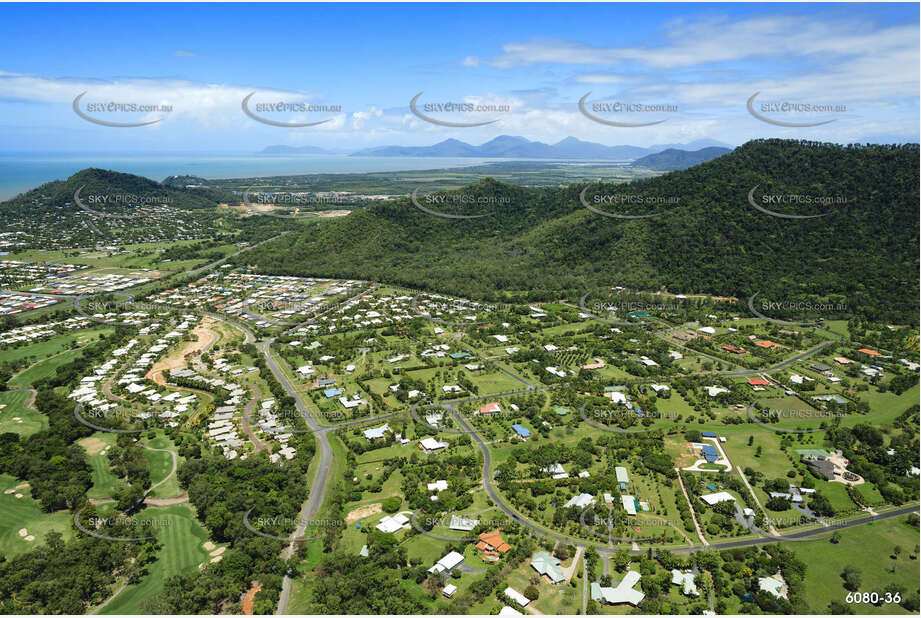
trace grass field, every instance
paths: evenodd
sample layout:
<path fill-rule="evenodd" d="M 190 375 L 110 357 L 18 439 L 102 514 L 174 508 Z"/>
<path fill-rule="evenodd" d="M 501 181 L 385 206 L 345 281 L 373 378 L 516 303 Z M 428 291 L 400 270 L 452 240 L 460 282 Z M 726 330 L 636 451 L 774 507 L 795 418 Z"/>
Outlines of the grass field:
<path fill-rule="evenodd" d="M 170 453 L 161 451 L 154 451 L 145 449 L 143 453 L 148 462 L 148 466 L 152 486 L 169 477 L 167 481 L 155 489 L 149 494 L 154 497 L 173 497 L 182 493 L 175 475 L 170 476 L 173 470 L 173 460 Z M 175 452 L 176 448 L 172 441 L 160 431 L 153 439 L 144 439 L 143 443 L 152 448 L 170 450 Z M 177 469 L 185 459 L 178 457 Z"/>
<path fill-rule="evenodd" d="M 44 415 L 24 406 L 30 397 L 29 391 L 2 391 L 0 395 L 0 419 L 0 433 L 12 432 L 24 436 L 31 435 L 48 427 L 47 419 Z M 17 417 L 20 421 L 12 420 Z"/>
<path fill-rule="evenodd" d="M 25 359 L 32 364 L 43 361 L 59 353 L 75 347 L 80 347 L 98 338 L 100 333 L 111 333 L 114 329 L 110 327 L 100 327 L 71 332 L 20 347 L 0 350 L 0 364 Z M 15 376 L 11 382 L 12 386 L 21 385 L 15 383 Z"/>
<path fill-rule="evenodd" d="M 95 434 L 78 442 L 87 452 L 87 460 L 91 468 L 91 477 L 93 481 L 93 487 L 88 491 L 87 496 L 96 499 L 113 497 L 119 481 L 111 471 L 108 456 L 100 452 L 116 443 L 116 434 L 108 432 L 96 432 Z"/>
<path fill-rule="evenodd" d="M 860 569 L 862 575 L 861 592 L 882 592 L 887 584 L 896 583 L 906 591 L 903 596 L 917 594 L 919 589 L 919 561 L 910 559 L 909 554 L 915 552 L 918 544 L 918 530 L 905 524 L 905 516 L 863 525 L 840 531 L 841 539 L 838 544 L 833 544 L 827 539 L 788 544 L 800 560 L 804 561 L 808 567 L 805 583 L 805 598 L 813 614 L 827 612 L 829 603 L 834 599 L 844 603 L 847 592 L 840 574 L 846 566 L 853 565 Z M 904 614 L 908 612 L 894 604 L 878 606 L 860 604 L 849 606 L 858 614 Z M 902 553 L 894 561 L 891 556 L 896 545 L 902 548 Z M 895 572 L 890 572 L 891 566 L 895 566 Z"/>
<path fill-rule="evenodd" d="M 11 387 L 31 387 L 36 383 L 52 375 L 62 366 L 74 360 L 80 353 L 82 349 L 76 349 L 72 350 L 67 350 L 53 355 L 32 365 L 15 376 L 9 383 Z"/>
<path fill-rule="evenodd" d="M 140 583 L 127 587 L 102 610 L 101 614 L 145 614 L 140 605 L 142 601 L 159 593 L 168 577 L 185 572 L 194 572 L 202 562 L 210 560 L 209 553 L 201 546 L 208 541 L 208 533 L 195 518 L 191 508 L 187 505 L 176 505 L 168 507 L 147 508 L 136 516 L 139 520 L 169 521 L 168 525 L 159 526 L 158 540 L 163 544 L 157 560 L 148 566 L 148 573 Z"/>
<path fill-rule="evenodd" d="M 68 512 L 59 512 L 50 514 L 42 512 L 38 505 L 32 498 L 29 487 L 21 488 L 15 492 L 21 494 L 23 498 L 16 498 L 14 493 L 9 495 L 5 492 L 24 483 L 11 476 L 3 474 L 0 478 L 0 556 L 11 556 L 26 552 L 32 548 L 43 543 L 48 532 L 54 530 L 62 533 L 65 539 L 72 538 L 71 517 Z M 28 541 L 18 533 L 24 527 L 29 535 L 34 536 L 34 540 Z"/>

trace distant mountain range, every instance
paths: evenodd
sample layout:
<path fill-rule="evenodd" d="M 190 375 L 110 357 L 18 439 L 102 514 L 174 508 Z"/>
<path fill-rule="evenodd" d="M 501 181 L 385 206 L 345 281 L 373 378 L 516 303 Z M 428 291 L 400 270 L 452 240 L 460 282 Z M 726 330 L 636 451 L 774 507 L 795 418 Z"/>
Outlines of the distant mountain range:
<path fill-rule="evenodd" d="M 708 139 L 696 140 L 686 144 L 666 144 L 643 147 L 627 145 L 609 146 L 568 137 L 554 144 L 548 144 L 516 136 L 503 135 L 477 146 L 455 139 L 447 139 L 430 146 L 381 146 L 353 151 L 350 156 L 381 157 L 454 157 L 538 159 L 578 159 L 630 161 L 671 149 L 696 150 L 713 147 L 724 148 L 727 152 L 732 148 L 727 144 Z M 311 146 L 297 147 L 277 145 L 266 147 L 259 155 L 336 154 L 331 151 Z"/>

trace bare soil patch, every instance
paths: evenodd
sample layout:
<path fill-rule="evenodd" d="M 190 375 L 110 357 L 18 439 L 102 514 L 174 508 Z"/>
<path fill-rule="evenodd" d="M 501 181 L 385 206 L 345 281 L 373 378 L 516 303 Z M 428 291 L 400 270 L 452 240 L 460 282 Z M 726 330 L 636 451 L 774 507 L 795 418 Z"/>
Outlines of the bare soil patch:
<path fill-rule="evenodd" d="M 375 504 L 366 505 L 355 509 L 348 513 L 346 517 L 346 523 L 349 524 L 378 513 L 382 512 L 382 503 L 373 503 Z"/>

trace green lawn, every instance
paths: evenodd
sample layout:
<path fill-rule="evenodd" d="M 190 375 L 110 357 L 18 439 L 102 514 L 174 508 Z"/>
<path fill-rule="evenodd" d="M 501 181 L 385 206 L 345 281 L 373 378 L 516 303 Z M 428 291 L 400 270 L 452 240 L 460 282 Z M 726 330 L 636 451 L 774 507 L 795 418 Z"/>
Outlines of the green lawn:
<path fill-rule="evenodd" d="M 22 488 L 11 494 L 4 493 L 24 483 L 4 473 L 0 478 L 0 556 L 11 556 L 26 552 L 32 548 L 44 543 L 46 534 L 53 530 L 62 533 L 66 541 L 72 536 L 71 515 L 65 511 L 50 514 L 42 512 L 39 506 L 32 498 L 29 487 Z M 28 541 L 18 533 L 24 527 L 28 535 L 34 536 L 34 540 Z M 16 498 L 16 493 L 22 494 L 22 498 Z"/>
<path fill-rule="evenodd" d="M 106 448 L 115 445 L 117 436 L 113 433 L 107 432 L 97 432 L 92 435 L 77 442 L 87 451 L 87 460 L 91 468 L 91 477 L 93 481 L 93 486 L 87 493 L 88 498 L 109 498 L 114 496 L 119 480 L 111 471 L 108 456 L 100 453 Z"/>
<path fill-rule="evenodd" d="M 0 419 L 0 433 L 12 432 L 24 437 L 31 435 L 48 427 L 48 422 L 46 416 L 24 406 L 31 394 L 27 391 L 2 391 L 0 395 Z M 12 420 L 16 417 L 20 420 Z"/>
<path fill-rule="evenodd" d="M 165 580 L 172 575 L 197 571 L 198 565 L 211 559 L 202 545 L 209 540 L 207 532 L 196 519 L 191 508 L 187 505 L 175 505 L 168 507 L 147 508 L 135 517 L 140 520 L 146 519 L 160 521 L 169 521 L 168 525 L 162 525 L 152 529 L 159 530 L 158 539 L 162 544 L 158 559 L 148 566 L 148 573 L 140 583 L 129 586 L 107 605 L 100 613 L 107 614 L 146 614 L 141 606 L 142 601 L 157 594 L 162 590 Z"/>
<path fill-rule="evenodd" d="M 80 353 L 82 349 L 76 349 L 72 350 L 66 350 L 33 364 L 10 380 L 10 387 L 31 387 L 36 383 L 54 374 L 59 368 L 75 359 Z"/>
<path fill-rule="evenodd" d="M 170 453 L 145 449 L 143 453 L 148 462 L 148 467 L 150 474 L 151 486 L 155 485 L 163 480 L 172 473 L 173 460 Z M 158 487 L 150 494 L 154 497 L 171 497 L 179 495 L 182 491 L 174 474 L 162 485 Z M 143 439 L 144 444 L 156 449 L 168 449 L 175 452 L 176 448 L 172 441 L 160 431 L 154 439 Z M 178 466 L 182 464 L 184 458 L 178 458 Z"/>
<path fill-rule="evenodd" d="M 32 362 L 44 360 L 54 355 L 72 348 L 82 346 L 97 338 L 100 333 L 111 333 L 114 329 L 110 327 L 99 327 L 73 331 L 20 347 L 0 350 L 0 364 L 22 359 L 26 359 Z"/>
<path fill-rule="evenodd" d="M 844 602 L 848 591 L 844 588 L 841 573 L 846 566 L 853 565 L 860 569 L 862 576 L 861 591 L 882 593 L 886 584 L 895 583 L 903 587 L 903 598 L 919 591 L 919 561 L 910 559 L 908 555 L 914 551 L 918 543 L 918 529 L 904 524 L 905 516 L 858 526 L 840 531 L 841 539 L 838 544 L 833 544 L 827 539 L 786 544 L 808 568 L 805 580 L 805 597 L 812 613 L 827 613 L 829 603 L 833 600 Z M 857 614 L 903 614 L 908 613 L 897 605 L 890 604 L 878 607 L 868 604 L 850 605 Z M 904 550 L 895 561 L 890 557 L 896 544 Z M 896 572 L 889 572 L 894 564 Z"/>

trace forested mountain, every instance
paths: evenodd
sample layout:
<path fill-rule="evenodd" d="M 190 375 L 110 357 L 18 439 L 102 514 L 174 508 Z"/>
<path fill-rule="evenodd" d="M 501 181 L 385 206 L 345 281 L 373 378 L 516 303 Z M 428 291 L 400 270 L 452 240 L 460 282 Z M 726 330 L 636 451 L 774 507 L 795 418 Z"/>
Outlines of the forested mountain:
<path fill-rule="evenodd" d="M 377 280 L 485 299 L 499 299 L 520 291 L 519 298 L 551 298 L 564 294 L 576 296 L 588 287 L 621 285 L 637 289 L 708 293 L 746 297 L 758 292 L 784 298 L 845 294 L 849 308 L 901 321 L 917 321 L 919 146 L 852 146 L 773 139 L 752 141 L 725 156 L 688 169 L 624 184 L 575 185 L 563 188 L 529 189 L 499 184 L 487 179 L 447 197 L 449 203 L 489 202 L 485 209 L 455 208 L 454 214 L 489 214 L 476 219 L 450 219 L 428 214 L 405 199 L 383 203 L 306 232 L 292 234 L 248 254 L 244 260 L 266 272 L 295 275 L 321 275 Z M 584 207 L 579 198 L 584 188 L 587 200 L 614 194 L 654 198 L 668 202 L 659 206 L 592 206 L 612 212 L 661 215 L 642 219 L 618 219 L 597 214 Z M 826 214 L 812 219 L 783 219 L 758 210 L 749 203 L 749 193 L 757 186 L 758 199 L 765 195 L 847 198 L 847 204 L 771 204 L 766 208 L 789 215 Z M 436 201 L 418 198 L 424 208 L 446 212 Z"/>
<path fill-rule="evenodd" d="M 0 203 L 0 214 L 7 213 L 14 215 L 21 215 L 24 209 L 45 208 L 59 210 L 63 208 L 76 211 L 78 207 L 74 203 L 74 193 L 83 186 L 81 192 L 82 200 L 89 205 L 89 200 L 84 196 L 95 195 L 111 196 L 109 202 L 114 202 L 115 196 L 136 196 L 137 199 L 147 199 L 156 204 L 163 204 L 182 210 L 212 208 L 216 203 L 216 197 L 207 191 L 198 189 L 188 189 L 170 184 L 162 184 L 141 176 L 95 168 L 88 168 L 76 173 L 66 180 L 49 182 L 9 200 Z M 112 207 L 93 204 L 92 207 L 101 210 L 108 210 Z M 121 206 L 139 206 L 128 202 L 119 202 Z"/>
<path fill-rule="evenodd" d="M 642 157 L 633 162 L 633 167 L 640 167 L 660 171 L 670 171 L 684 169 L 702 163 L 731 152 L 731 149 L 718 147 L 709 147 L 694 151 L 675 149 L 669 149 Z"/>

